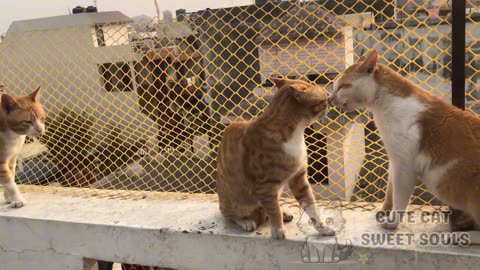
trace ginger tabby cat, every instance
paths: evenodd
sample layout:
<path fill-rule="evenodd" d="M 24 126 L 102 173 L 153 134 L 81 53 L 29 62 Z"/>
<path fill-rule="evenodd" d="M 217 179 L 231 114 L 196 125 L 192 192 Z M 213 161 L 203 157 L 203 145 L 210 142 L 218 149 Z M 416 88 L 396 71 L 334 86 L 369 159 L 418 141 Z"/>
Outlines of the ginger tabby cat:
<path fill-rule="evenodd" d="M 315 199 L 311 188 L 307 180 L 307 152 L 304 137 L 304 129 L 318 117 L 325 115 L 328 107 L 327 101 L 328 93 L 316 86 L 300 80 L 289 80 L 270 78 L 279 89 L 263 113 L 253 120 L 233 123 L 228 126 L 224 132 L 217 159 L 217 170 L 216 187 L 219 198 L 220 209 L 224 217 L 235 222 L 245 231 L 253 231 L 259 225 L 265 221 L 267 216 L 270 221 L 272 238 L 282 239 L 286 236 L 283 221 L 287 222 L 293 219 L 292 215 L 281 209 L 279 199 L 284 186 L 287 182 L 291 190 L 301 207 L 306 208 L 315 204 Z M 321 234 L 332 235 L 334 231 L 322 225 L 317 211 L 309 211 L 309 216 L 317 221 L 316 228 Z"/>
<path fill-rule="evenodd" d="M 378 54 L 375 50 L 367 56 L 360 58 L 356 63 L 345 70 L 334 83 L 334 92 L 328 101 L 348 111 L 365 106 L 370 109 L 381 136 L 389 158 L 389 176 L 385 201 L 382 210 L 389 215 L 388 220 L 393 222 L 380 222 L 383 227 L 393 229 L 397 228 L 416 184 L 423 183 L 432 193 L 449 206 L 463 211 L 472 216 L 478 226 L 480 221 L 480 119 L 471 113 L 460 110 L 414 84 L 387 66 L 377 63 Z M 470 232 L 470 244 L 480 244 L 480 231 Z"/>
<path fill-rule="evenodd" d="M 26 202 L 20 193 L 14 180 L 17 158 L 25 142 L 26 136 L 37 136 L 43 133 L 45 129 L 44 124 L 45 113 L 43 108 L 39 101 L 39 94 L 40 86 L 35 91 L 28 95 L 24 96 L 11 96 L 3 93 L 1 97 L 0 122 L 0 185 L 3 185 L 5 201 L 13 207 L 18 208 L 24 206 Z"/>

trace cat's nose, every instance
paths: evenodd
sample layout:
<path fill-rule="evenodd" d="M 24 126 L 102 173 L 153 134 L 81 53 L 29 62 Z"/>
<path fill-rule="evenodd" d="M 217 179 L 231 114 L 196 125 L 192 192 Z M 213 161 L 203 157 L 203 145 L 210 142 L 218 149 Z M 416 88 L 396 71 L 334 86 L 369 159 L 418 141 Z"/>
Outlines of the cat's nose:
<path fill-rule="evenodd" d="M 34 128 L 35 132 L 39 133 L 37 134 L 42 134 L 45 130 L 46 129 L 42 126 L 38 126 Z"/>

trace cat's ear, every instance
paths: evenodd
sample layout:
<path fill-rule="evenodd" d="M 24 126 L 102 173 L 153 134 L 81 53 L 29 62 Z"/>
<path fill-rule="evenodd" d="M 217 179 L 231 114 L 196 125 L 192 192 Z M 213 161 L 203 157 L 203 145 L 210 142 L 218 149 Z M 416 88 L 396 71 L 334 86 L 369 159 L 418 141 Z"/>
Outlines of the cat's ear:
<path fill-rule="evenodd" d="M 374 48 L 373 51 L 367 56 L 366 56 L 361 65 L 362 70 L 368 73 L 372 73 L 374 72 L 377 65 L 378 54 L 376 50 Z"/>
<path fill-rule="evenodd" d="M 272 77 L 269 77 L 269 80 L 274 83 L 277 88 L 280 89 L 282 87 L 286 84 L 286 80 L 284 79 Z"/>
<path fill-rule="evenodd" d="M 35 102 L 39 102 L 40 96 L 40 86 L 39 86 L 30 94 L 29 95 L 30 99 Z"/>
<path fill-rule="evenodd" d="M 296 100 L 300 102 L 303 102 L 305 99 L 305 93 L 303 91 L 299 91 L 295 89 L 294 88 L 294 92 L 293 95 Z"/>
<path fill-rule="evenodd" d="M 18 105 L 14 99 L 10 96 L 7 94 L 2 94 L 1 99 L 1 104 L 3 109 L 8 113 L 16 109 Z"/>
<path fill-rule="evenodd" d="M 298 101 L 301 103 L 305 101 L 306 97 L 306 95 L 305 90 L 306 90 L 305 86 L 301 84 L 294 83 L 289 85 L 290 91 L 293 91 L 293 97 Z"/>

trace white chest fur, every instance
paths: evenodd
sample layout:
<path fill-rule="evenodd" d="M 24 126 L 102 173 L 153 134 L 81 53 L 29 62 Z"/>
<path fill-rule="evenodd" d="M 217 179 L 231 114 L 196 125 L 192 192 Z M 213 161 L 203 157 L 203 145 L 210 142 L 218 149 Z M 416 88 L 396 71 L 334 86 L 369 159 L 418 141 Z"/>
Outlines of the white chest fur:
<path fill-rule="evenodd" d="M 372 108 L 375 122 L 381 134 L 382 139 L 388 154 L 389 158 L 399 162 L 404 162 L 413 161 L 419 150 L 419 144 L 421 136 L 421 130 L 418 121 L 422 114 L 428 107 L 415 97 L 406 97 L 390 96 L 383 98 L 382 103 L 377 105 Z"/>
<path fill-rule="evenodd" d="M 287 141 L 283 143 L 283 148 L 284 152 L 300 162 L 304 161 L 307 155 L 307 151 L 304 136 L 304 131 L 306 126 L 304 123 L 300 123 L 295 129 L 290 139 Z"/>
<path fill-rule="evenodd" d="M 428 153 L 420 152 L 421 128 L 418 121 L 424 111 L 428 109 L 427 105 L 421 102 L 413 96 L 405 98 L 392 96 L 385 98 L 385 102 L 378 106 L 372 108 L 375 122 L 381 134 L 383 142 L 387 151 L 390 161 L 401 170 L 409 169 L 414 171 L 415 175 L 421 182 L 425 183 L 433 193 L 438 183 L 446 172 L 456 164 L 455 159 L 440 166 L 431 166 L 431 158 Z"/>
<path fill-rule="evenodd" d="M 3 146 L 0 151 L 0 159 L 4 159 L 7 160 L 13 157 L 16 157 L 21 151 L 25 141 L 26 137 L 25 135 L 19 135 L 13 132 L 9 131 L 4 131 L 6 132 L 0 132 L 0 139 Z"/>

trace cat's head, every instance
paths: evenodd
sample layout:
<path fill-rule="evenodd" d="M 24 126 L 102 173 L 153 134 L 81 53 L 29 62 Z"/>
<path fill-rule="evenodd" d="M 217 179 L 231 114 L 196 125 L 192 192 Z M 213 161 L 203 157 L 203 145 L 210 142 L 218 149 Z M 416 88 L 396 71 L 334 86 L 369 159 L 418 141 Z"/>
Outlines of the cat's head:
<path fill-rule="evenodd" d="M 331 96 L 329 99 L 329 103 L 333 106 L 340 107 L 342 111 L 352 111 L 360 108 L 369 106 L 373 104 L 375 99 L 378 86 L 375 78 L 375 74 L 378 69 L 377 62 L 378 54 L 375 49 L 366 56 L 363 56 L 355 63 L 346 69 L 335 81 L 333 85 L 333 91 Z"/>
<path fill-rule="evenodd" d="M 25 96 L 11 96 L 7 94 L 2 94 L 1 99 L 1 108 L 5 117 L 6 124 L 10 130 L 20 135 L 38 136 L 44 132 L 45 128 L 44 122 L 45 118 L 45 112 L 42 105 L 40 103 L 40 87 L 39 87 L 30 94 Z"/>
<path fill-rule="evenodd" d="M 320 116 L 324 116 L 326 114 L 328 107 L 327 99 L 329 95 L 327 91 L 316 85 L 300 80 L 280 79 L 271 77 L 270 80 L 278 87 L 278 92 L 272 100 L 278 101 L 289 104 L 293 109 L 290 113 L 298 113 L 309 120 L 312 120 Z"/>

